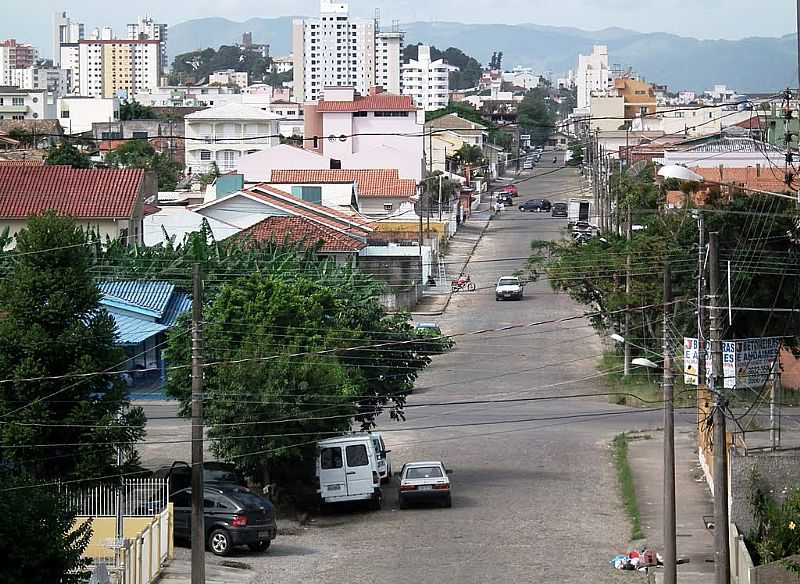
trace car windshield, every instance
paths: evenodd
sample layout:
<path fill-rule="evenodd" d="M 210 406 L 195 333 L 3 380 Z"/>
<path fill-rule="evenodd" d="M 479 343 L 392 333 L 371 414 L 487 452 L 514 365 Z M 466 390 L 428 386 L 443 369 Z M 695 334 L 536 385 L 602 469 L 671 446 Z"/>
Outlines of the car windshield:
<path fill-rule="evenodd" d="M 220 469 L 204 469 L 204 480 L 207 482 L 214 482 L 239 483 L 241 482 L 241 478 L 236 471 Z"/>
<path fill-rule="evenodd" d="M 407 469 L 405 479 L 416 479 L 439 478 L 443 476 L 442 469 L 438 466 L 433 466 L 429 467 L 414 467 Z"/>
<path fill-rule="evenodd" d="M 498 283 L 499 286 L 511 286 L 518 285 L 520 281 L 516 278 L 501 278 Z"/>
<path fill-rule="evenodd" d="M 247 508 L 265 508 L 271 504 L 266 500 L 250 492 L 244 491 L 238 491 L 230 497 Z"/>

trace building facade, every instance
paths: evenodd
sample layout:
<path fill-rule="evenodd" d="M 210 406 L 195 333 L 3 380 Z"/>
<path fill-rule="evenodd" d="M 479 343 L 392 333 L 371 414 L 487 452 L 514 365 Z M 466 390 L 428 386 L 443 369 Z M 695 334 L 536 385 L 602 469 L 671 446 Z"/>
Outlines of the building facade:
<path fill-rule="evenodd" d="M 52 51 L 53 62 L 56 67 L 61 66 L 61 46 L 76 44 L 85 38 L 85 29 L 84 24 L 71 20 L 68 16 L 67 12 L 56 12 L 53 17 L 53 28 Z"/>
<path fill-rule="evenodd" d="M 72 91 L 82 96 L 110 98 L 121 94 L 130 95 L 158 88 L 161 69 L 161 42 L 157 40 L 134 40 L 112 39 L 110 40 L 84 40 L 77 43 L 77 70 L 72 70 Z M 76 49 L 74 45 L 62 45 L 62 67 L 74 66 Z"/>
<path fill-rule="evenodd" d="M 426 111 L 433 111 L 447 107 L 449 100 L 449 75 L 450 67 L 442 60 L 431 61 L 431 51 L 429 46 L 419 45 L 418 60 L 411 60 L 402 66 L 402 94 L 411 96 L 414 100 L 414 104 Z"/>
<path fill-rule="evenodd" d="M 127 25 L 127 39 L 134 40 L 155 40 L 160 41 L 161 59 L 160 63 L 161 67 L 160 73 L 163 74 L 168 64 L 167 48 L 168 32 L 168 25 L 156 23 L 152 18 L 146 17 L 145 18 L 139 17 L 136 23 Z"/>
<path fill-rule="evenodd" d="M 68 96 L 57 99 L 56 115 L 65 133 L 69 135 L 78 134 L 91 131 L 93 123 L 107 123 L 119 120 L 120 114 L 120 101 L 115 98 L 94 98 L 78 96 Z"/>
<path fill-rule="evenodd" d="M 43 90 L 28 90 L 10 86 L 0 86 L 0 120 L 35 120 L 54 119 L 56 112 L 56 99 L 54 95 Z"/>
<path fill-rule="evenodd" d="M 186 166 L 194 174 L 206 174 L 215 167 L 221 172 L 229 172 L 235 170 L 241 157 L 278 146 L 280 142 L 278 127 L 279 119 L 276 115 L 256 107 L 237 104 L 231 104 L 200 111 L 185 116 Z"/>
<path fill-rule="evenodd" d="M 371 87 L 378 86 L 394 93 L 400 93 L 400 60 L 403 44 L 403 33 L 398 30 L 381 32 L 377 21 L 350 18 L 348 4 L 320 0 L 320 15 L 318 19 L 295 20 L 293 24 L 293 63 L 295 100 L 300 101 L 319 101 L 325 87 L 337 86 L 354 87 L 360 94 L 366 94 Z"/>
<path fill-rule="evenodd" d="M 15 86 L 21 89 L 34 90 L 43 90 L 54 94 L 59 97 L 67 94 L 69 89 L 69 73 L 66 69 L 32 67 L 22 69 L 13 69 L 11 72 L 11 78 L 10 85 Z"/>
<path fill-rule="evenodd" d="M 26 69 L 34 66 L 38 58 L 38 50 L 30 44 L 24 43 L 19 43 L 14 39 L 11 39 L 0 42 L 0 84 L 8 85 L 13 84 L 12 77 L 12 71 L 16 69 Z"/>
<path fill-rule="evenodd" d="M 575 81 L 577 89 L 577 109 L 589 108 L 591 95 L 593 91 L 605 92 L 609 88 L 611 80 L 611 73 L 609 67 L 608 47 L 604 45 L 595 45 L 591 56 L 579 55 L 577 73 Z"/>
<path fill-rule="evenodd" d="M 238 72 L 232 69 L 214 71 L 208 78 L 209 85 L 235 86 L 242 89 L 248 87 L 249 83 L 249 76 L 247 72 Z"/>

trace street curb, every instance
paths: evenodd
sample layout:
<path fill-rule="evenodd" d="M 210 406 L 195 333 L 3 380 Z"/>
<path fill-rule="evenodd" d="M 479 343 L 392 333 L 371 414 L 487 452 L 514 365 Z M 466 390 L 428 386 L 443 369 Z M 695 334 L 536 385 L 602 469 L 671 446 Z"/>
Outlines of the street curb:
<path fill-rule="evenodd" d="M 463 272 L 471 260 L 478 246 L 486 232 L 495 214 L 489 211 L 490 215 L 483 227 L 476 241 L 463 264 L 460 272 Z M 411 312 L 411 316 L 442 316 L 446 311 L 453 297 L 453 293 L 451 292 L 447 295 L 447 299 L 444 306 L 440 312 L 420 313 Z"/>

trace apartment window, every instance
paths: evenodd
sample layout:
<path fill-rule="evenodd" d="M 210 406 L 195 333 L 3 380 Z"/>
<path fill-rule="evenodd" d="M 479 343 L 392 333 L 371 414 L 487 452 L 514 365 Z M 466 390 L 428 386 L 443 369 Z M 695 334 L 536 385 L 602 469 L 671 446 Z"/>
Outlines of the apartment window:
<path fill-rule="evenodd" d="M 366 111 L 358 111 L 360 112 L 355 112 L 353 115 L 353 117 L 368 117 L 368 112 Z"/>
<path fill-rule="evenodd" d="M 15 106 L 23 106 L 24 104 L 24 98 L 20 97 L 13 97 L 12 100 L 12 105 Z"/>
<path fill-rule="evenodd" d="M 401 111 L 376 111 L 374 114 L 375 117 L 408 117 L 409 112 Z"/>
<path fill-rule="evenodd" d="M 62 109 L 60 118 L 68 118 L 70 117 L 70 113 L 69 110 L 63 110 Z M 2 105 L 1 101 L 0 104 L 1 105 Z"/>
<path fill-rule="evenodd" d="M 24 115 L 12 115 L 12 120 L 20 121 L 25 119 Z"/>
<path fill-rule="evenodd" d="M 205 150 L 201 150 L 200 153 L 200 160 L 203 161 L 211 161 L 212 157 L 212 155 L 211 151 Z"/>

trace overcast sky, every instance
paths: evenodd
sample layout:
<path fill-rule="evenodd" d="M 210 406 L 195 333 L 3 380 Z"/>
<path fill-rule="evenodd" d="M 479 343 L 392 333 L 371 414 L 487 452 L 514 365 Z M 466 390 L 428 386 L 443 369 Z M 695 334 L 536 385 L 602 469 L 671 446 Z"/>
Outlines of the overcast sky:
<path fill-rule="evenodd" d="M 794 3 L 789 0 L 769 0 L 761 5 L 750 0 L 404 0 L 351 0 L 351 12 L 357 16 L 372 16 L 376 7 L 380 9 L 383 21 L 453 21 L 515 24 L 520 22 L 575 27 L 593 30 L 615 26 L 646 32 L 661 31 L 707 39 L 716 38 L 737 39 L 750 36 L 779 36 L 792 32 L 795 25 Z M 0 38 L 14 38 L 39 45 L 43 53 L 49 53 L 52 12 L 66 10 L 89 28 L 110 24 L 122 35 L 125 23 L 146 12 L 169 25 L 199 17 L 219 16 L 237 20 L 250 18 L 317 14 L 319 0 L 196 0 L 190 1 L 138 0 L 134 2 L 115 0 L 0 0 Z"/>

